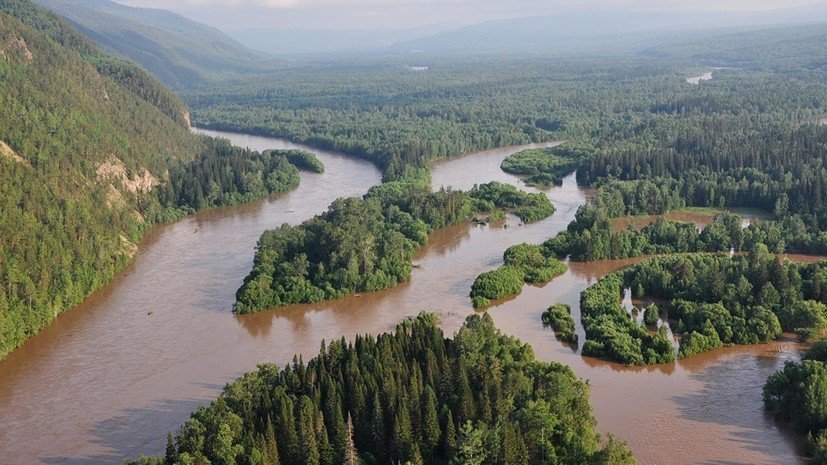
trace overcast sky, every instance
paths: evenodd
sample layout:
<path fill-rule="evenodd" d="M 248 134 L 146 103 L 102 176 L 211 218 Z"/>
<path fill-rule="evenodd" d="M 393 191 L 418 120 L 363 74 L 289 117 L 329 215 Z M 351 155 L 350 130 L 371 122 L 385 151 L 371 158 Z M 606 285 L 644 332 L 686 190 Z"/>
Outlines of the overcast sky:
<path fill-rule="evenodd" d="M 562 10 L 607 8 L 637 10 L 704 11 L 747 11 L 786 8 L 811 4 L 816 0 L 115 0 L 121 3 L 137 6 L 156 7 L 175 11 L 190 18 L 227 30 L 251 27 L 308 28 L 338 28 L 347 29 L 416 27 L 435 24 L 466 25 L 492 19 L 551 14 Z"/>

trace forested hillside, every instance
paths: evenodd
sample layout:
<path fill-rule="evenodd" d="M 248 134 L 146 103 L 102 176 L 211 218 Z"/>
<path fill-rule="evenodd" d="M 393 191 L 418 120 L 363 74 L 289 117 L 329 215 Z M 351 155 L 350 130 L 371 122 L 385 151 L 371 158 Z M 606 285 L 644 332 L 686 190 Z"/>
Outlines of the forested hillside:
<path fill-rule="evenodd" d="M 132 64 L 102 54 L 90 41 L 53 15 L 25 0 L 8 0 L 0 3 L 0 180 L 0 346 L 0 358 L 107 281 L 130 261 L 139 239 L 151 220 L 169 219 L 205 207 L 230 204 L 289 189 L 298 185 L 298 173 L 281 152 L 262 155 L 233 147 L 227 142 L 192 135 L 186 126 L 184 105 L 158 82 Z"/>
<path fill-rule="evenodd" d="M 227 386 L 221 397 L 206 408 L 199 408 L 169 443 L 165 458 L 137 460 L 141 464 L 180 463 L 296 464 L 319 465 L 372 463 L 523 465 L 542 463 L 597 465 L 631 465 L 637 463 L 625 446 L 610 438 L 602 447 L 588 401 L 588 387 L 567 366 L 537 362 L 530 347 L 497 331 L 489 315 L 472 315 L 453 339 L 446 339 L 432 315 L 424 314 L 399 324 L 394 333 L 357 337 L 354 342 L 336 341 L 323 346 L 318 356 L 306 364 L 300 359 L 282 369 L 267 364 Z"/>
<path fill-rule="evenodd" d="M 248 49 L 217 29 L 201 24 L 165 10 L 133 7 L 105 0 L 34 0 L 39 4 L 63 17 L 109 53 L 134 61 L 166 84 L 174 88 L 184 88 L 201 85 L 272 67 L 276 64 L 263 54 Z"/>
<path fill-rule="evenodd" d="M 184 124 L 188 121 L 185 107 L 178 97 L 143 70 L 132 63 L 106 55 L 82 34 L 70 26 L 67 22 L 59 20 L 55 15 L 27 0 L 6 0 L 0 4 L 0 11 L 8 14 L 65 48 L 79 54 L 101 74 L 117 81 L 125 90 L 150 103 L 161 110 L 169 117 Z"/>

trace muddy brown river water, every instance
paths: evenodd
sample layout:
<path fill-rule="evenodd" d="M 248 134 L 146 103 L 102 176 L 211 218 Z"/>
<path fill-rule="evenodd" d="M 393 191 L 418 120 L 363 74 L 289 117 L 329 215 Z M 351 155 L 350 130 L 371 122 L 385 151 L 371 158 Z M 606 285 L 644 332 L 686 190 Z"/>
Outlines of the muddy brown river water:
<path fill-rule="evenodd" d="M 263 230 L 288 222 L 294 225 L 323 211 L 335 197 L 360 195 L 380 180 L 380 173 L 368 162 L 309 148 L 325 163 L 325 174 L 302 173 L 301 187 L 289 194 L 239 207 L 213 210 L 152 230 L 142 242 L 134 264 L 77 308 L 60 317 L 0 364 L 0 464 L 114 464 L 139 454 L 162 454 L 167 432 L 176 429 L 196 407 L 212 400 L 225 384 L 264 361 L 286 363 L 298 352 L 309 358 L 317 353 L 321 340 L 389 330 L 404 317 L 426 310 L 437 313 L 446 332 L 453 333 L 473 310 L 467 294 L 476 275 L 499 265 L 504 248 L 520 242 L 540 242 L 564 229 L 589 196 L 569 175 L 562 186 L 545 190 L 558 210 L 549 219 L 527 226 L 510 216 L 506 228 L 465 224 L 437 231 L 417 254 L 411 282 L 388 290 L 319 304 L 295 306 L 244 316 L 234 316 L 230 310 L 235 291 L 251 265 L 254 245 Z M 762 408 L 761 390 L 765 377 L 799 354 L 800 346 L 789 340 L 759 346 L 724 349 L 681 362 L 653 368 L 629 368 L 581 357 L 576 349 L 556 341 L 551 331 L 542 329 L 540 313 L 553 302 L 571 303 L 579 326 L 577 306 L 580 291 L 596 279 L 632 261 L 613 261 L 585 264 L 571 263 L 568 273 L 543 286 L 527 286 L 522 294 L 489 308 L 499 328 L 531 344 L 540 359 L 565 363 L 591 385 L 591 399 L 600 432 L 612 432 L 628 442 L 641 464 L 668 465 L 800 464 L 800 438 L 778 426 Z M 433 186 L 448 185 L 464 189 L 495 179 L 520 185 L 520 180 L 499 170 L 500 161 L 518 148 L 485 151 L 434 165 Z M 299 147 L 276 139 L 223 133 L 236 144 L 257 149 Z"/>

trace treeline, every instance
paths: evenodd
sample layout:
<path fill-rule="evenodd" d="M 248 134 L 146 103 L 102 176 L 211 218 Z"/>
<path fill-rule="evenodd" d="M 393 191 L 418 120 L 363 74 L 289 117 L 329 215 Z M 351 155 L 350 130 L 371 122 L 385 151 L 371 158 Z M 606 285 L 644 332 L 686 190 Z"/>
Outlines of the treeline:
<path fill-rule="evenodd" d="M 216 129 L 237 130 L 287 138 L 323 148 L 340 151 L 372 160 L 383 170 L 386 180 L 404 179 L 427 167 L 430 161 L 489 148 L 552 140 L 554 136 L 531 117 L 520 114 L 520 104 L 501 94 L 499 76 L 486 75 L 484 87 L 473 87 L 474 72 L 456 69 L 445 73 L 412 73 L 392 63 L 362 63 L 357 66 L 339 63 L 332 68 L 327 65 L 315 67 L 311 71 L 283 70 L 276 84 L 270 79 L 255 79 L 244 84 L 194 92 L 186 96 L 199 126 Z"/>
<path fill-rule="evenodd" d="M 581 144 L 577 145 L 569 143 L 562 145 L 548 148 L 528 149 L 509 156 L 501 164 L 501 169 L 509 173 L 527 176 L 525 184 L 539 187 L 557 185 L 561 185 L 563 177 L 573 172 L 577 167 L 581 159 L 590 155 L 593 148 Z"/>
<path fill-rule="evenodd" d="M 498 299 L 521 293 L 524 283 L 541 283 L 546 282 L 566 272 L 567 268 L 563 263 L 553 258 L 545 256 L 541 246 L 523 243 L 508 248 L 503 255 L 504 265 L 494 270 L 483 273 L 476 278 L 472 286 L 470 296 L 475 308 L 487 307 L 491 300 Z"/>
<path fill-rule="evenodd" d="M 546 218 L 554 213 L 554 207 L 546 195 L 539 193 L 526 193 L 509 184 L 494 181 L 485 184 L 475 185 L 469 193 L 473 201 L 474 211 L 485 212 L 491 212 L 498 208 L 511 212 L 521 219 L 525 223 L 532 223 Z"/>
<path fill-rule="evenodd" d="M 574 220 L 566 230 L 544 243 L 544 247 L 549 255 L 562 257 L 569 256 L 576 261 L 589 261 L 607 259 L 617 259 L 659 254 L 726 251 L 733 249 L 737 251 L 748 249 L 754 244 L 773 240 L 767 237 L 766 231 L 757 225 L 742 229 L 740 216 L 732 213 L 720 213 L 700 232 L 694 224 L 666 219 L 659 219 L 638 230 L 632 227 L 615 232 L 612 226 L 612 219 L 606 216 L 604 211 L 588 204 L 579 210 Z M 785 250 L 782 244 L 781 251 Z"/>
<path fill-rule="evenodd" d="M 358 292 L 369 292 L 388 288 L 410 279 L 413 251 L 427 243 L 428 235 L 432 230 L 467 220 L 474 209 L 502 209 L 516 212 L 526 221 L 550 215 L 554 209 L 544 195 L 525 194 L 510 186 L 494 182 L 477 186 L 468 193 L 446 189 L 433 192 L 424 184 L 395 181 L 374 187 L 362 198 L 339 199 L 330 206 L 327 212 L 298 226 L 284 225 L 277 229 L 266 231 L 259 240 L 252 270 L 237 293 L 234 310 L 239 313 L 248 313 L 280 306 L 339 298 Z"/>
<path fill-rule="evenodd" d="M 784 260 L 770 253 L 763 244 L 756 244 L 747 256 L 730 256 L 722 254 L 680 254 L 654 258 L 603 278 L 581 294 L 581 313 L 588 340 L 584 346 L 584 353 L 628 364 L 664 363 L 672 359 L 665 345 L 655 358 L 647 355 L 648 332 L 634 321 L 619 302 L 625 288 L 630 288 L 636 297 L 652 297 L 668 301 L 668 313 L 673 333 L 681 335 L 679 355 L 685 357 L 717 348 L 725 344 L 752 344 L 774 340 L 784 331 L 794 331 L 805 339 L 821 336 L 827 327 L 827 296 L 827 263 L 799 264 Z"/>
<path fill-rule="evenodd" d="M 203 149 L 196 159 L 190 162 L 178 164 L 170 168 L 167 180 L 155 190 L 160 208 L 147 207 L 151 220 L 164 221 L 207 208 L 236 205 L 294 189 L 300 184 L 299 168 L 323 173 L 324 166 L 314 155 L 301 151 L 290 151 L 268 150 L 262 153 L 236 147 L 226 140 L 203 137 L 202 141 Z"/>
<path fill-rule="evenodd" d="M 282 369 L 267 364 L 227 386 L 217 401 L 198 409 L 169 442 L 164 458 L 143 458 L 133 463 L 146 464 L 174 463 L 299 464 L 303 465 L 425 463 L 504 465 L 547 463 L 574 463 L 590 465 L 630 465 L 637 463 L 625 446 L 611 438 L 602 448 L 588 401 L 588 387 L 568 367 L 536 361 L 530 347 L 497 331 L 489 315 L 471 315 L 453 339 L 445 339 L 433 315 L 423 314 L 399 324 L 394 333 L 357 337 L 353 344 L 340 340 L 323 346 L 318 356 L 306 364 L 299 358 Z"/>
<path fill-rule="evenodd" d="M 692 225 L 664 219 L 660 219 L 638 230 L 633 228 L 618 231 L 613 225 L 618 217 L 643 214 L 656 215 L 682 209 L 688 205 L 705 205 L 704 201 L 695 196 L 689 182 L 667 178 L 655 178 L 621 182 L 615 181 L 606 183 L 598 189 L 592 204 L 582 206 L 567 229 L 543 244 L 549 254 L 581 261 L 624 258 L 644 255 L 686 252 L 741 251 L 750 250 L 755 244 L 763 243 L 774 253 L 803 253 L 820 255 L 827 253 L 827 234 L 822 233 L 820 216 L 809 214 L 795 214 L 776 210 L 776 220 L 759 220 L 742 229 L 739 215 L 726 212 L 717 215 L 712 222 L 700 231 Z M 749 202 L 735 202 L 735 206 L 756 206 Z"/>
<path fill-rule="evenodd" d="M 792 423 L 797 430 L 806 434 L 806 449 L 816 465 L 827 465 L 827 414 L 824 410 L 827 399 L 827 340 L 819 340 L 804 355 L 801 362 L 787 362 L 782 370 L 775 373 L 769 377 L 763 389 L 764 403 L 767 408 L 773 410 L 777 419 Z"/>

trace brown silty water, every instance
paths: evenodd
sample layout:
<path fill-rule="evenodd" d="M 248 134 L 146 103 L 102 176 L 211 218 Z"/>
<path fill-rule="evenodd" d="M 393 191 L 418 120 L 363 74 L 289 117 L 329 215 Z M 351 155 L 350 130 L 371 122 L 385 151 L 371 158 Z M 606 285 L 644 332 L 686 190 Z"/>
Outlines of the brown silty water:
<path fill-rule="evenodd" d="M 426 310 L 436 313 L 447 333 L 453 333 L 473 310 L 467 294 L 476 275 L 500 265 L 504 249 L 520 242 L 539 243 L 564 229 L 590 194 L 568 176 L 562 186 L 544 190 L 558 210 L 548 219 L 525 226 L 512 216 L 506 220 L 507 227 L 463 224 L 437 231 L 417 254 L 411 281 L 389 290 L 311 305 L 300 305 L 243 316 L 231 314 L 234 294 L 251 265 L 256 241 L 263 231 L 286 222 L 296 224 L 322 212 L 336 197 L 361 195 L 382 177 L 370 163 L 269 138 L 210 132 L 230 138 L 235 144 L 259 149 L 297 147 L 315 152 L 325 165 L 325 174 L 302 173 L 301 187 L 291 193 L 243 206 L 209 211 L 152 230 L 142 242 L 134 264 L 75 309 L 63 315 L 0 364 L 0 463 L 114 464 L 139 454 L 162 454 L 167 432 L 176 430 L 193 409 L 214 399 L 226 383 L 263 362 L 288 363 L 296 352 L 307 358 L 315 356 L 322 340 L 387 331 L 405 317 Z M 761 407 L 761 387 L 766 377 L 799 354 L 800 346 L 789 340 L 758 346 L 723 349 L 682 362 L 651 368 L 628 368 L 580 356 L 577 349 L 557 341 L 551 331 L 541 328 L 540 313 L 554 302 L 571 303 L 582 341 L 577 304 L 580 292 L 596 279 L 634 261 L 570 263 L 568 273 L 543 286 L 527 286 L 520 296 L 497 303 L 489 310 L 500 329 L 531 344 L 540 359 L 567 364 L 591 385 L 591 399 L 600 432 L 611 432 L 628 443 L 641 464 L 800 464 L 798 437 L 779 427 Z M 433 185 L 466 189 L 477 183 L 498 180 L 523 187 L 519 178 L 500 171 L 499 164 L 519 147 L 486 151 L 438 163 L 433 168 Z"/>

